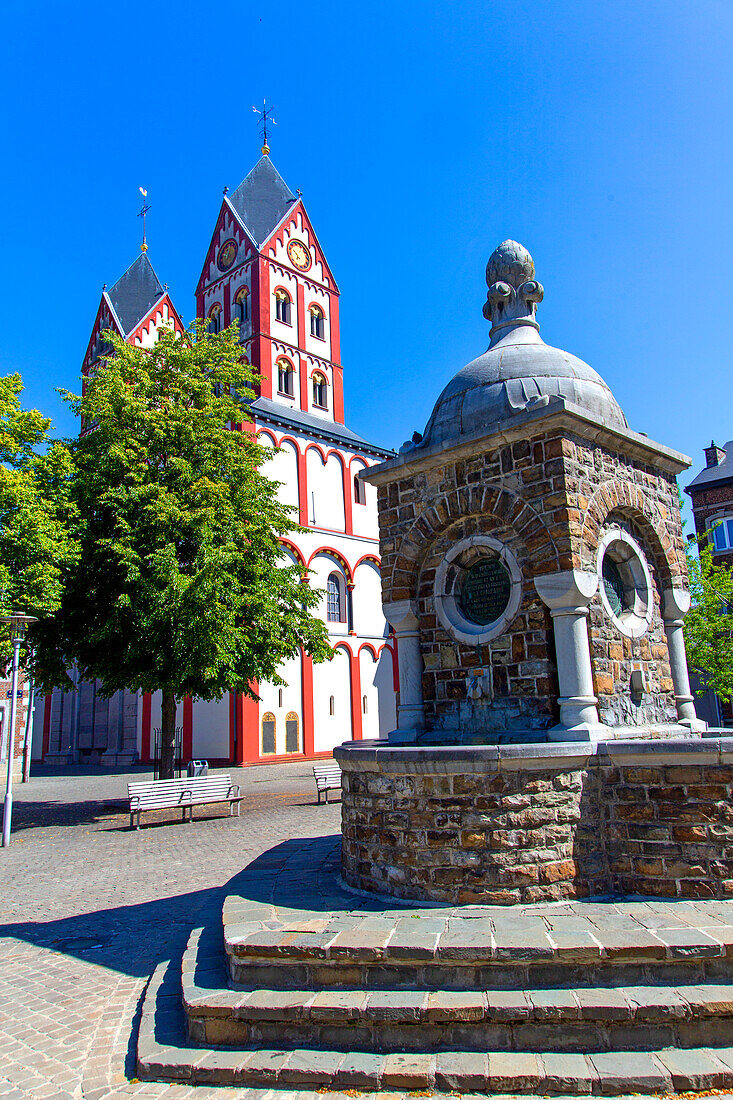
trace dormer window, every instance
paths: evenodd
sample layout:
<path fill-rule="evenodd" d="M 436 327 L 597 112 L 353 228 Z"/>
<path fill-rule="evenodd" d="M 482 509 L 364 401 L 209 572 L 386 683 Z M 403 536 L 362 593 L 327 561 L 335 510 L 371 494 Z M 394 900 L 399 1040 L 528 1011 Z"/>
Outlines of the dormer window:
<path fill-rule="evenodd" d="M 277 360 L 278 374 L 278 392 L 282 395 L 292 398 L 294 395 L 294 368 L 291 362 L 282 356 Z"/>
<path fill-rule="evenodd" d="M 311 336 L 315 337 L 322 340 L 325 339 L 325 318 L 322 309 L 316 305 L 312 305 L 309 310 L 311 319 L 310 326 Z"/>
<path fill-rule="evenodd" d="M 249 289 L 246 287 L 241 287 L 237 292 L 234 299 L 235 309 L 235 315 L 242 325 L 249 320 Z"/>
<path fill-rule="evenodd" d="M 312 397 L 313 405 L 324 409 L 328 408 L 327 393 L 328 384 L 326 378 L 322 373 L 317 371 L 312 376 Z"/>
<path fill-rule="evenodd" d="M 291 298 L 285 290 L 280 289 L 275 292 L 276 304 L 276 319 L 284 324 L 291 325 Z"/>
<path fill-rule="evenodd" d="M 217 303 L 209 309 L 208 320 L 208 332 L 211 334 L 216 334 L 221 331 L 222 311 L 221 305 Z"/>
<path fill-rule="evenodd" d="M 714 552 L 723 552 L 733 549 L 733 517 L 727 516 L 722 518 L 716 517 L 710 521 L 710 533 L 713 546 Z"/>

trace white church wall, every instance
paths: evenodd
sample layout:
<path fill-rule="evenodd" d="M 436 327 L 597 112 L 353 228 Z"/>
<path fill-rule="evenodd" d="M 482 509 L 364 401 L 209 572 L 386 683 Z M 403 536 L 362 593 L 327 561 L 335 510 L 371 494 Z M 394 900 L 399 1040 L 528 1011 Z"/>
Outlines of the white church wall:
<path fill-rule="evenodd" d="M 314 665 L 313 675 L 314 693 L 314 752 L 330 752 L 337 745 L 352 738 L 351 695 L 349 657 L 344 648 L 340 647 L 335 650 L 333 660 Z"/>
<path fill-rule="evenodd" d="M 300 654 L 282 663 L 277 670 L 285 682 L 285 686 L 278 686 L 269 682 L 260 684 L 259 689 L 260 701 L 259 712 L 260 727 L 259 731 L 260 745 L 260 752 L 262 752 L 262 719 L 267 714 L 272 714 L 275 719 L 275 756 L 287 753 L 286 734 L 286 723 L 290 715 L 296 715 L 298 723 L 298 753 L 303 751 L 302 680 L 302 662 Z"/>
<path fill-rule="evenodd" d="M 230 752 L 229 729 L 229 697 L 227 693 L 221 700 L 206 701 L 198 699 L 192 700 L 192 755 L 194 759 L 228 758 Z"/>
<path fill-rule="evenodd" d="M 340 531 L 345 531 L 345 520 L 343 478 L 343 468 L 338 456 L 334 453 L 330 453 L 325 464 L 319 450 L 315 447 L 310 447 L 307 452 L 308 512 L 309 522 L 315 526 Z"/>
<path fill-rule="evenodd" d="M 280 502 L 298 508 L 299 501 L 298 496 L 297 454 L 294 445 L 288 441 L 281 442 L 279 451 L 276 451 L 271 437 L 268 433 L 263 432 L 258 435 L 258 441 L 261 445 L 270 449 L 272 456 L 262 467 L 262 472 L 268 479 L 281 483 L 278 488 L 277 495 Z M 298 516 L 296 511 L 293 519 L 297 522 Z"/>
<path fill-rule="evenodd" d="M 385 621 L 382 611 L 380 574 L 376 564 L 365 560 L 357 568 L 354 575 L 355 586 L 352 594 L 353 605 L 354 629 L 357 635 L 369 638 L 382 638 L 385 634 Z"/>
<path fill-rule="evenodd" d="M 371 739 L 379 737 L 379 692 L 376 680 L 379 663 L 374 657 L 370 649 L 365 647 L 361 649 L 359 656 L 360 679 L 361 697 L 360 701 L 362 724 L 362 735 L 364 739 Z"/>

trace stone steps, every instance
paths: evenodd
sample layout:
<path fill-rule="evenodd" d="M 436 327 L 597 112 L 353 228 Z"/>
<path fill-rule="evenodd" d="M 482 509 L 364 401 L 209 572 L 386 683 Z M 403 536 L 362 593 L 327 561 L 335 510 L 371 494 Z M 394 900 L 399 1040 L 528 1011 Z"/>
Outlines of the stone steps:
<path fill-rule="evenodd" d="M 496 916 L 496 907 L 456 916 L 454 910 L 385 914 L 337 914 L 334 919 L 293 910 L 257 907 L 243 898 L 229 897 L 223 911 L 224 940 L 230 983 L 236 987 L 290 989 L 347 988 L 510 989 L 596 985 L 721 982 L 733 981 L 733 926 L 722 922 L 733 918 L 721 910 L 702 914 L 690 906 L 686 911 L 710 924 L 695 928 L 679 920 L 671 906 L 650 908 L 647 928 L 629 916 L 626 920 L 604 916 L 602 905 L 584 905 L 582 918 L 545 909 L 545 915 Z"/>
<path fill-rule="evenodd" d="M 283 990 L 268 986 L 250 990 L 225 988 L 223 957 L 216 933 L 197 930 L 191 936 L 182 964 L 183 1001 L 190 1038 L 201 1043 L 242 1047 L 278 1045 L 306 1046 L 355 1051 L 486 1049 L 533 1052 L 549 1049 L 576 1052 L 651 1049 L 664 1046 L 690 1048 L 702 1045 L 725 1045 L 733 1034 L 733 984 L 611 986 L 506 990 L 325 989 Z"/>
<path fill-rule="evenodd" d="M 269 1048 L 226 1050 L 190 1044 L 186 1040 L 178 977 L 172 964 L 162 963 L 156 970 L 146 991 L 138 1039 L 138 1076 L 143 1080 L 179 1081 L 189 1084 L 234 1085 L 267 1088 L 357 1089 L 368 1092 L 380 1089 L 437 1090 L 499 1094 L 604 1095 L 646 1094 L 733 1088 L 733 1047 L 580 1053 L 477 1050 L 462 1051 L 373 1053 L 306 1048 Z"/>

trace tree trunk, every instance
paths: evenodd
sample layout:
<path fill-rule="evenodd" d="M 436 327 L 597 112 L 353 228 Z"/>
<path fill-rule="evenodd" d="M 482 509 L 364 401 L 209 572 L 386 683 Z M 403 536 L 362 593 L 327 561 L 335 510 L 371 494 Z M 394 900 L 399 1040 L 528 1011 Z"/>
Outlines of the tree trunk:
<path fill-rule="evenodd" d="M 175 755 L 175 737 L 176 703 L 175 696 L 171 693 L 163 692 L 162 699 L 161 722 L 161 752 L 160 779 L 174 779 Z"/>

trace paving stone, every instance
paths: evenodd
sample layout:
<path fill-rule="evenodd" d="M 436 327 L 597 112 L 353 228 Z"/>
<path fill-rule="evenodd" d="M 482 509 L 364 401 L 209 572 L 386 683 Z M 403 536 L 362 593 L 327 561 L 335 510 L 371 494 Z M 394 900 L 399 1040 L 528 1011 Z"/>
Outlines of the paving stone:
<path fill-rule="evenodd" d="M 587 1055 L 600 1080 L 600 1091 L 607 1095 L 620 1095 L 628 1093 L 646 1093 L 670 1090 L 671 1086 L 671 1074 L 655 1060 L 652 1055 L 644 1052 L 631 1052 L 625 1051 L 621 1053 L 594 1053 Z"/>
<path fill-rule="evenodd" d="M 429 993 L 425 1015 L 429 1021 L 470 1021 L 483 1019 L 485 1014 L 485 995 L 478 991 L 458 991 L 442 990 Z"/>
<path fill-rule="evenodd" d="M 598 1083 L 598 1075 L 586 1056 L 582 1054 L 543 1052 L 541 1056 L 544 1079 L 542 1088 L 550 1093 L 587 1094 L 593 1092 Z"/>
<path fill-rule="evenodd" d="M 398 1021 L 419 1021 L 427 1005 L 429 994 L 423 991 L 395 990 L 375 991 L 369 993 L 365 1013 L 367 1019 Z"/>
<path fill-rule="evenodd" d="M 517 1092 L 534 1092 L 543 1086 L 544 1074 L 538 1055 L 529 1053 L 503 1052 L 490 1052 L 488 1056 L 488 1072 L 489 1086 L 492 1091 Z"/>
<path fill-rule="evenodd" d="M 330 1085 L 331 1081 L 337 1076 L 339 1067 L 345 1057 L 343 1052 L 335 1052 L 309 1049 L 293 1051 L 278 1074 L 278 1084 L 283 1085 L 303 1084 L 322 1085 Z"/>
<path fill-rule="evenodd" d="M 356 1019 L 365 1013 L 367 1002 L 367 994 L 359 991 L 349 990 L 320 990 L 313 998 L 310 1004 L 310 1018 L 315 1021 L 328 1021 L 346 1019 Z"/>
<path fill-rule="evenodd" d="M 385 1055 L 382 1079 L 382 1084 L 388 1088 L 420 1089 L 427 1088 L 433 1083 L 435 1070 L 435 1055 L 429 1054 L 394 1053 Z"/>
<path fill-rule="evenodd" d="M 488 1054 L 473 1052 L 438 1052 L 437 1057 L 435 1075 L 435 1085 L 437 1089 L 453 1090 L 457 1092 L 466 1091 L 480 1091 L 485 1089 L 488 1076 Z"/>
<path fill-rule="evenodd" d="M 675 1088 L 679 1090 L 697 1090 L 726 1087 L 733 1085 L 733 1075 L 715 1056 L 715 1051 L 702 1049 L 688 1050 L 679 1048 L 660 1052 L 656 1057 L 670 1074 Z"/>
<path fill-rule="evenodd" d="M 580 1008 L 581 1019 L 612 1020 L 630 1019 L 632 1015 L 632 1008 L 623 991 L 610 988 L 579 988 L 573 991 Z"/>
<path fill-rule="evenodd" d="M 487 1004 L 487 1019 L 498 1022 L 505 1022 L 526 1019 L 530 1018 L 532 1011 L 528 996 L 524 991 L 504 990 L 488 990 L 485 995 Z"/>
<path fill-rule="evenodd" d="M 667 957 L 667 947 L 659 938 L 637 925 L 626 928 L 611 926 L 599 928 L 596 935 L 602 946 L 606 957 L 616 961 L 633 958 L 648 959 L 658 959 Z"/>
<path fill-rule="evenodd" d="M 713 932 L 709 934 L 697 929 L 659 929 L 654 934 L 666 945 L 668 957 L 678 958 L 711 957 L 725 954 L 725 950 L 719 939 L 714 938 Z"/>
<path fill-rule="evenodd" d="M 562 1020 L 577 1019 L 581 1016 L 578 1003 L 574 996 L 572 991 L 555 989 L 547 990 L 533 990 L 527 991 L 533 1010 L 533 1017 L 538 1020 Z"/>
<path fill-rule="evenodd" d="M 341 1088 L 357 1088 L 373 1089 L 379 1086 L 384 1063 L 383 1055 L 365 1052 L 352 1052 L 345 1055 L 337 1073 L 336 1084 Z"/>

